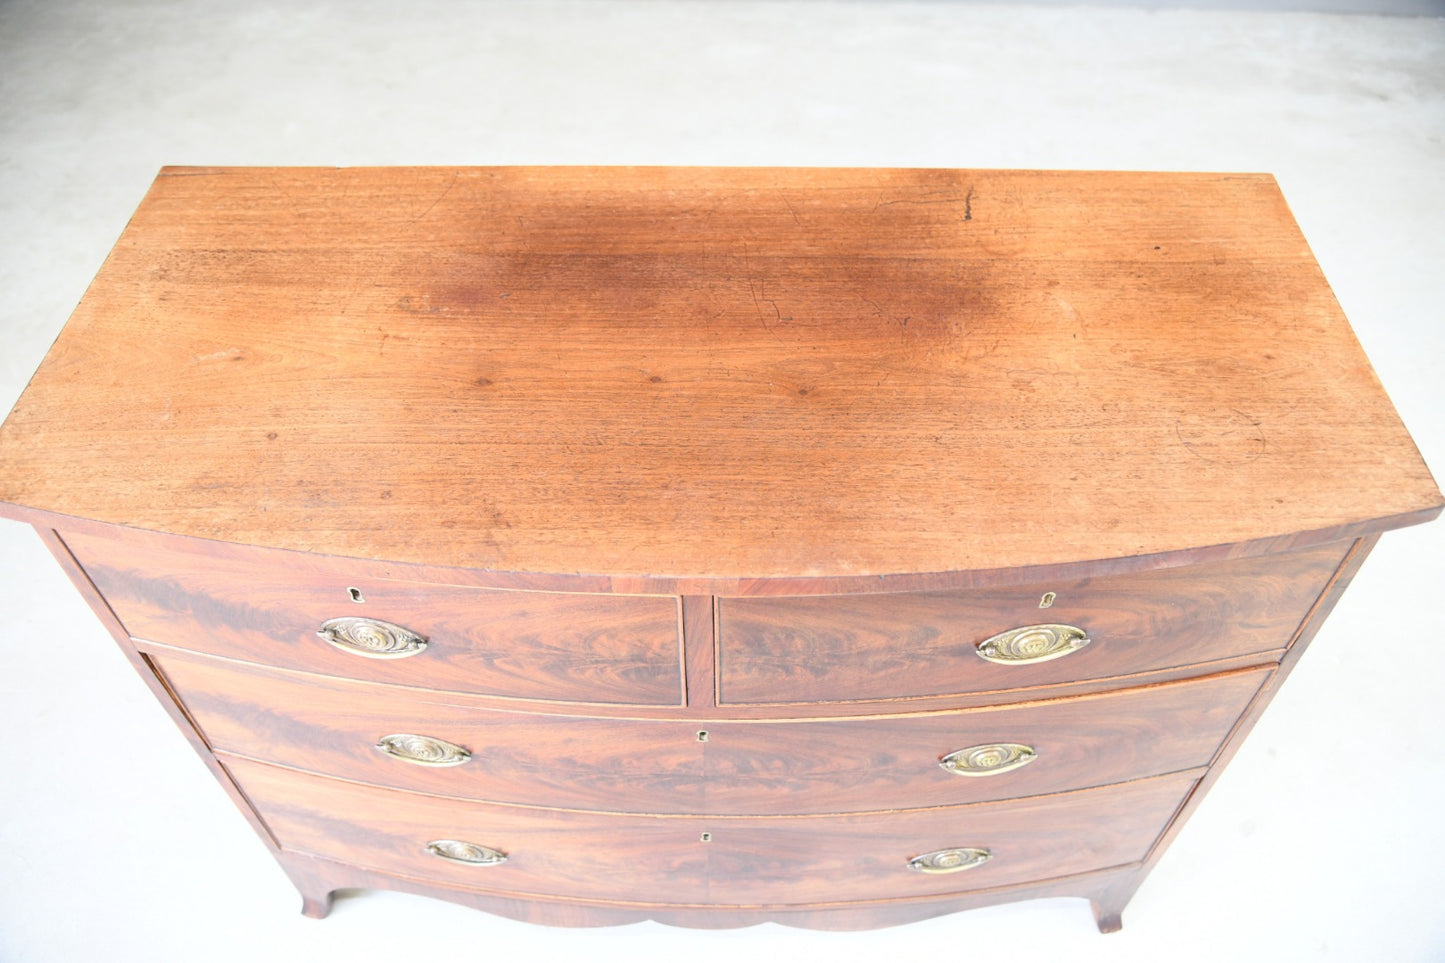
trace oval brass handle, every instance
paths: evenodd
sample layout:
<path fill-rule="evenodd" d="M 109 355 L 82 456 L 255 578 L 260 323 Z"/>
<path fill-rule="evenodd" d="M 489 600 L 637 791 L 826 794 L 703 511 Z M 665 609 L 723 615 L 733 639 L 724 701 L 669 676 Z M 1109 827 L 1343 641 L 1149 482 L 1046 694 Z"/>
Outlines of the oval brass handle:
<path fill-rule="evenodd" d="M 446 741 L 427 736 L 400 733 L 384 736 L 374 748 L 393 758 L 418 765 L 434 767 L 448 767 L 463 764 L 471 758 L 471 754 L 467 749 Z"/>
<path fill-rule="evenodd" d="M 1090 643 L 1090 639 L 1085 631 L 1075 626 L 1056 624 L 1041 624 L 1016 628 L 991 637 L 977 645 L 977 654 L 985 660 L 998 664 L 1014 665 L 1038 663 L 1062 657 L 1077 651 Z"/>
<path fill-rule="evenodd" d="M 997 775 L 1017 769 L 1037 759 L 1037 751 L 1029 746 L 1016 743 L 999 743 L 973 746 L 955 751 L 941 758 L 939 763 L 942 768 L 956 775 L 972 777 Z"/>
<path fill-rule="evenodd" d="M 981 866 L 993 857 L 989 849 L 969 847 L 941 850 L 919 855 L 910 859 L 907 864 L 908 868 L 917 872 L 928 874 L 942 874 L 959 872 Z"/>
<path fill-rule="evenodd" d="M 395 659 L 413 656 L 425 650 L 428 644 L 425 639 L 405 627 L 375 619 L 359 617 L 345 617 L 326 620 L 316 634 L 338 649 L 368 658 Z"/>
<path fill-rule="evenodd" d="M 500 865 L 508 860 L 507 854 L 493 848 L 469 842 L 444 839 L 428 842 L 426 849 L 432 854 L 450 861 L 477 866 L 489 866 Z"/>

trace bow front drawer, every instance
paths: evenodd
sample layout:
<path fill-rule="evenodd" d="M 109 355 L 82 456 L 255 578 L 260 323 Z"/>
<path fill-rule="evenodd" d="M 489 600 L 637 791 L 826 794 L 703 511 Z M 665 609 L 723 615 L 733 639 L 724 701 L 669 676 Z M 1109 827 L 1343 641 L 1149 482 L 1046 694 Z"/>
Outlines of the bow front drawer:
<path fill-rule="evenodd" d="M 362 576 L 344 560 L 286 552 L 179 541 L 164 551 L 106 538 L 69 534 L 66 543 L 133 638 L 247 662 L 370 681 L 536 700 L 676 706 L 682 698 L 678 600 L 671 596 L 590 595 L 489 589 Z"/>
<path fill-rule="evenodd" d="M 1295 553 L 1261 556 L 1117 576 L 966 591 L 828 596 L 718 598 L 719 693 L 722 704 L 818 703 L 877 700 L 1008 690 L 1111 678 L 1250 655 L 1274 658 L 1286 647 L 1349 549 L 1347 544 L 1333 544 Z"/>
<path fill-rule="evenodd" d="M 791 904 L 918 897 L 1025 883 L 1133 863 L 1143 858 L 1195 781 L 1196 772 L 1028 800 L 909 812 L 820 817 L 716 817 L 601 814 L 493 805 L 366 787 L 237 759 L 225 764 L 276 836 L 283 850 L 312 854 L 371 869 L 465 888 L 511 894 L 609 900 L 625 889 L 630 901 L 663 904 Z M 910 862 L 929 855 L 937 872 L 911 868 Z"/>
<path fill-rule="evenodd" d="M 210 744 L 220 751 L 377 786 L 485 801 L 633 813 L 763 815 L 905 810 L 1055 793 L 1206 766 L 1270 672 L 1264 669 L 1017 706 L 886 716 L 778 721 L 595 718 L 468 706 L 461 697 L 262 669 L 164 651 L 151 657 Z"/>

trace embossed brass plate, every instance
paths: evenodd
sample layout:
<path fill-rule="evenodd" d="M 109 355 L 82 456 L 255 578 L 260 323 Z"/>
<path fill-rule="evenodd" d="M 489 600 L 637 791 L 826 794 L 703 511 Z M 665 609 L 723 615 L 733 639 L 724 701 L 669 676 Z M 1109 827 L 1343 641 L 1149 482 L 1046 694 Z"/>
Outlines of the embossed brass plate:
<path fill-rule="evenodd" d="M 463 764 L 471 758 L 471 754 L 467 749 L 449 742 L 431 737 L 411 734 L 393 734 L 384 737 L 378 742 L 375 748 L 387 755 L 400 760 L 418 765 L 437 767 L 448 767 Z"/>
<path fill-rule="evenodd" d="M 453 840 L 435 840 L 427 844 L 427 850 L 434 855 L 455 862 L 479 866 L 491 866 L 503 864 L 508 858 L 507 854 L 493 848 L 469 842 Z"/>
<path fill-rule="evenodd" d="M 429 645 L 425 639 L 406 628 L 389 622 L 364 617 L 345 617 L 326 620 L 316 634 L 337 648 L 350 653 L 370 658 L 383 659 L 403 658 L 419 654 Z"/>
<path fill-rule="evenodd" d="M 974 777 L 1002 774 L 1022 767 L 1037 758 L 1037 752 L 1031 747 L 1013 742 L 973 746 L 950 753 L 940 759 L 940 767 L 956 775 Z"/>
<path fill-rule="evenodd" d="M 958 872 L 978 867 L 991 860 L 991 853 L 988 849 L 970 847 L 935 851 L 913 857 L 907 863 L 908 869 L 927 874 L 942 874 Z"/>
<path fill-rule="evenodd" d="M 976 651 L 981 658 L 994 663 L 1011 665 L 1039 663 L 1066 656 L 1088 645 L 1091 641 L 1085 631 L 1075 626 L 1056 624 L 1041 624 L 1016 628 L 991 637 L 978 645 Z"/>

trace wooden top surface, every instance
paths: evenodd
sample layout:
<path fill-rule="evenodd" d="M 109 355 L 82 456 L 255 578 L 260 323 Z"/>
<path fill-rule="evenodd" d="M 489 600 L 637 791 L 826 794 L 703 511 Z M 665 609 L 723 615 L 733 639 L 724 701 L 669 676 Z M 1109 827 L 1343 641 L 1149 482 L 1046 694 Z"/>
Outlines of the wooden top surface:
<path fill-rule="evenodd" d="M 691 578 L 863 576 L 1003 568 L 1160 553 L 1368 523 L 1382 529 L 1438 513 L 1442 498 L 1369 365 L 1269 175 L 653 168 L 167 169 L 162 172 L 0 433 L 0 502 L 178 534 L 331 554 L 525 573 L 658 575 Z"/>

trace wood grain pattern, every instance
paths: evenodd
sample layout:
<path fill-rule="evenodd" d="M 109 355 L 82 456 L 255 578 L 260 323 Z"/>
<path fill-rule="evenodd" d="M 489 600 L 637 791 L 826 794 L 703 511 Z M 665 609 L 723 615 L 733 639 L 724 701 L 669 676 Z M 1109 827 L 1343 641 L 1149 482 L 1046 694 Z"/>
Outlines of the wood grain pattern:
<path fill-rule="evenodd" d="M 319 918 L 328 914 L 334 897 L 345 899 L 354 895 L 345 891 L 364 888 L 412 893 L 471 906 L 504 917 L 550 926 L 571 927 L 603 927 L 653 920 L 672 925 L 710 929 L 728 929 L 773 922 L 794 927 L 844 931 L 896 926 L 973 908 L 1021 900 L 1072 897 L 1091 899 L 1134 871 L 1133 866 L 1055 878 L 1039 883 L 975 890 L 968 893 L 924 897 L 730 909 L 722 912 L 705 907 L 680 907 L 675 904 L 620 903 L 543 897 L 515 898 L 390 874 L 301 853 L 283 852 L 276 857 L 303 896 L 306 914 Z"/>
<path fill-rule="evenodd" d="M 1376 529 L 1438 513 L 1442 498 L 1371 371 L 1271 177 L 1260 175 L 818 170 L 449 168 L 164 170 L 0 433 L 0 502 L 158 531 L 331 554 L 503 571 L 709 578 L 823 577 L 986 570 L 1168 552 L 1373 522 Z"/>
<path fill-rule="evenodd" d="M 848 701 L 1014 689 L 1103 678 L 1285 648 L 1349 546 L 1347 542 L 1301 552 L 1120 576 L 965 592 L 834 597 L 719 599 L 719 685 L 722 704 Z M 976 645 L 999 632 L 1038 623 L 1064 623 L 1085 629 L 1093 642 L 1066 657 L 1031 665 L 997 665 L 978 658 Z M 1049 608 L 1039 608 L 1046 591 L 1057 593 Z"/>
<path fill-rule="evenodd" d="M 67 543 L 131 635 L 205 653 L 282 667 L 398 684 L 445 688 L 540 700 L 677 705 L 684 699 L 677 598 L 502 591 L 377 579 L 360 582 L 344 567 L 310 559 L 310 567 L 300 569 L 284 564 L 293 559 L 272 557 L 270 565 L 181 551 L 138 552 L 131 545 L 67 532 Z M 340 651 L 316 635 L 324 620 L 358 615 L 402 625 L 430 641 L 426 651 L 408 658 L 377 660 Z M 347 591 L 357 586 L 365 601 L 356 604 Z"/>
<path fill-rule="evenodd" d="M 275 854 L 279 847 L 274 837 L 212 752 L 190 716 L 180 704 L 151 660 L 134 645 L 98 590 L 69 550 L 60 534 L 51 529 L 37 528 L 37 534 L 145 685 L 217 781 L 220 786 L 270 851 Z"/>
<path fill-rule="evenodd" d="M 1177 774 L 1120 786 L 1010 802 L 891 814 L 784 818 L 603 815 L 488 805 L 364 787 L 226 756 L 222 759 L 287 850 L 493 893 L 565 895 L 594 900 L 726 905 L 792 904 L 889 897 L 903 899 L 1021 883 L 1131 863 L 1143 857 L 1199 774 Z M 984 867 L 954 875 L 931 876 L 907 870 L 907 859 L 922 853 L 956 846 L 986 846 L 994 856 Z M 507 863 L 487 868 L 456 865 L 425 853 L 427 842 L 439 838 L 463 839 L 507 852 Z"/>
<path fill-rule="evenodd" d="M 1271 178 L 1263 175 L 640 168 L 234 169 L 164 169 L 0 433 L 0 512 L 34 523 L 139 672 L 298 884 L 307 915 L 324 915 L 338 886 L 389 886 L 567 925 L 652 918 L 715 927 L 772 919 L 829 927 L 884 925 L 1015 897 L 1084 896 L 1106 931 L 1276 690 L 1380 531 L 1436 517 L 1443 499 L 1367 363 Z M 1026 668 L 983 663 L 973 647 L 1000 630 L 1042 622 L 1079 624 L 1095 641 L 1075 656 Z M 339 652 L 315 636 L 321 621 L 348 615 L 400 623 L 430 640 L 422 656 L 378 662 Z M 1017 772 L 966 780 L 937 766 L 943 753 L 987 742 L 1026 742 L 1040 755 Z M 382 756 L 372 746 L 398 731 L 443 738 L 473 752 L 463 767 L 425 770 Z M 987 846 L 993 861 L 956 877 L 908 872 L 908 856 L 958 846 Z M 497 868 L 457 867 L 424 852 L 438 838 L 468 839 L 510 854 Z"/>
<path fill-rule="evenodd" d="M 359 579 L 397 580 L 511 590 L 568 593 L 684 596 L 785 597 L 808 595 L 896 594 L 910 592 L 951 592 L 1119 575 L 1300 551 L 1378 534 L 1383 529 L 1424 523 L 1436 516 L 1429 510 L 1388 520 L 1361 520 L 1319 529 L 1275 535 L 1241 542 L 1158 553 L 1001 568 L 869 576 L 737 577 L 686 577 L 656 574 L 642 575 L 508 572 L 265 548 L 123 527 L 81 518 L 0 503 L 0 517 L 12 517 L 32 526 L 111 540 L 143 553 L 178 552 L 265 567 L 276 564 L 307 571 L 344 569 Z"/>
<path fill-rule="evenodd" d="M 711 596 L 685 596 L 681 598 L 682 627 L 687 694 L 686 705 L 702 711 L 717 704 L 715 662 L 715 599 Z"/>
<path fill-rule="evenodd" d="M 327 679 L 178 656 L 153 659 L 214 748 L 232 754 L 378 786 L 486 801 L 630 813 L 760 815 L 853 812 L 955 805 L 1085 788 L 1205 766 L 1270 672 L 1267 668 L 1192 681 L 1005 708 L 851 719 L 740 723 L 722 719 L 626 720 L 470 709 L 433 693 Z M 1037 760 L 1014 772 L 973 778 L 951 775 L 938 765 L 941 756 L 968 746 L 1021 741 L 1039 752 Z M 429 768 L 392 759 L 373 748 L 380 738 L 393 732 L 432 736 L 469 749 L 472 759 L 456 768 Z"/>
<path fill-rule="evenodd" d="M 1206 794 L 1219 778 L 1285 680 L 1297 664 L 1312 640 L 1344 593 L 1378 540 L 1378 535 L 1355 542 L 1312 609 L 1275 673 L 1242 716 L 1212 765 L 1156 843 L 1143 865 L 1122 874 L 1109 886 L 1092 898 L 1096 917 L 1103 932 L 1112 932 L 1122 927 L 1122 913 L 1134 893 L 1194 812 L 1204 803 Z"/>

